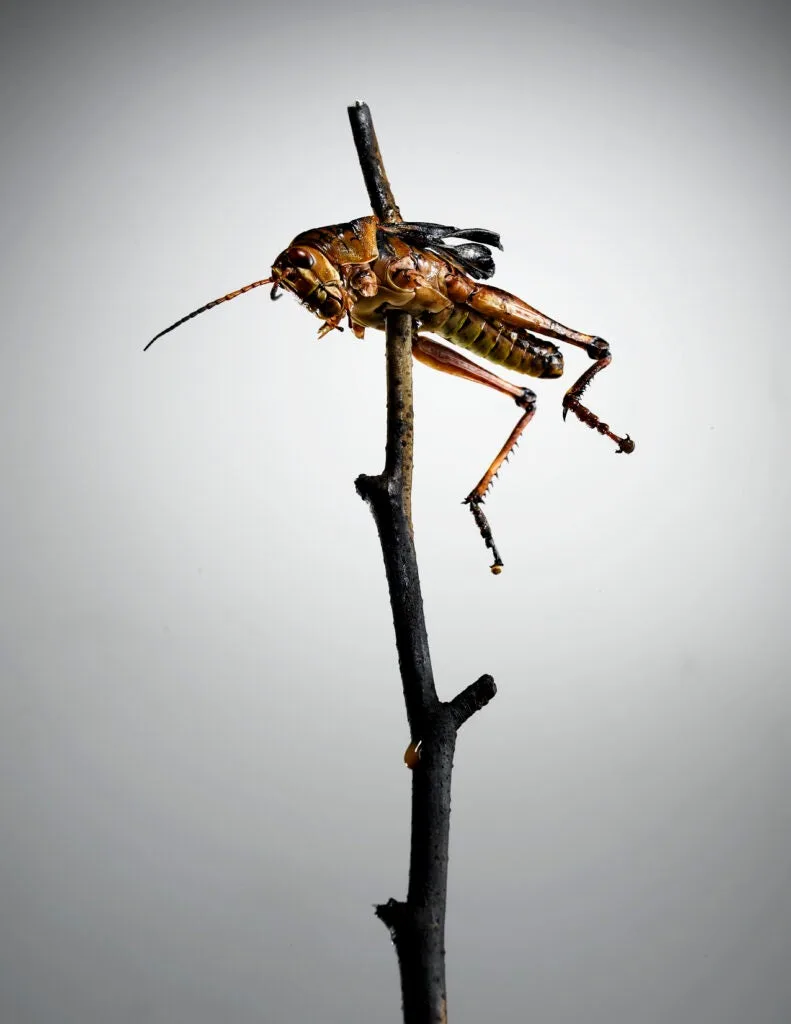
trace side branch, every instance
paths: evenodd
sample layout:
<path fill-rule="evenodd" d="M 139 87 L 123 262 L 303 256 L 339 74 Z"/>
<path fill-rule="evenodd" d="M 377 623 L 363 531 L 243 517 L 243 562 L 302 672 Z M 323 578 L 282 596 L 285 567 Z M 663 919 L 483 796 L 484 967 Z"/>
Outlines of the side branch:
<path fill-rule="evenodd" d="M 489 674 L 485 674 L 458 694 L 449 704 L 455 727 L 457 730 L 476 712 L 480 710 L 495 696 L 497 692 L 493 677 Z"/>

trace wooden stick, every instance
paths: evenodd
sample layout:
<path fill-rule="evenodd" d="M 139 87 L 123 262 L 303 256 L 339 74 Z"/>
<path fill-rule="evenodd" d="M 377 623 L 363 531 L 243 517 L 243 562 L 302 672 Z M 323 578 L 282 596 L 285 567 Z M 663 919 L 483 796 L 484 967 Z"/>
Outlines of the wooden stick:
<path fill-rule="evenodd" d="M 413 460 L 412 317 L 403 313 L 386 313 L 387 433 L 385 468 L 378 476 L 361 475 L 356 481 L 357 491 L 369 504 L 379 532 L 389 590 L 405 703 L 414 751 L 419 742 L 420 755 L 412 772 L 412 828 L 408 892 L 405 902 L 393 899 L 376 907 L 376 914 L 390 930 L 399 961 L 405 1024 L 447 1024 L 444 933 L 447 892 L 451 777 L 457 732 L 463 722 L 492 699 L 497 690 L 491 676 L 483 675 L 449 702 L 440 702 L 435 688 L 423 608 L 411 518 L 411 493 Z M 348 109 L 355 143 L 374 214 L 385 223 L 397 223 L 401 218 L 387 178 L 368 106 L 361 102 Z"/>

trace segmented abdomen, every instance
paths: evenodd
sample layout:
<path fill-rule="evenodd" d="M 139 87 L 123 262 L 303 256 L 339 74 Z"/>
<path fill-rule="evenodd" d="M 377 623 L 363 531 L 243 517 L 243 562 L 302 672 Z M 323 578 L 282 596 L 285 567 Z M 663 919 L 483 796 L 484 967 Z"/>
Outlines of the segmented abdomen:
<path fill-rule="evenodd" d="M 560 376 L 563 371 L 563 355 L 555 345 L 524 330 L 517 330 L 460 305 L 434 313 L 416 314 L 425 329 L 438 334 L 455 344 L 471 351 L 490 361 L 534 377 L 552 378 Z"/>

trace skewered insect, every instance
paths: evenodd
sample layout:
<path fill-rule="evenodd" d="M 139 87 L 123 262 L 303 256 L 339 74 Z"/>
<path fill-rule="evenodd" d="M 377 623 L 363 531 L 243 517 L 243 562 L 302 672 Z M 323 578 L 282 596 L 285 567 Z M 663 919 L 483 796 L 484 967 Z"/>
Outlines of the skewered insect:
<path fill-rule="evenodd" d="M 323 322 L 318 337 L 340 327 L 345 318 L 355 336 L 362 339 L 366 328 L 385 329 L 385 313 L 395 309 L 412 314 L 421 331 L 435 334 L 494 363 L 535 378 L 557 378 L 563 374 L 563 355 L 551 338 L 583 349 L 594 362 L 564 394 L 563 419 L 570 412 L 582 422 L 617 443 L 616 453 L 631 453 L 636 445 L 628 434 L 619 436 L 580 400 L 595 376 L 612 362 L 609 344 L 601 338 L 569 329 L 505 290 L 479 283 L 494 276 L 494 264 L 490 248 L 502 248 L 498 233 L 484 229 L 465 229 L 425 222 L 383 224 L 374 215 L 303 232 L 275 259 L 270 277 L 252 282 L 195 310 L 156 335 L 144 348 L 191 318 L 260 286 L 272 284 L 271 299 L 279 298 L 281 289 L 292 293 Z M 521 412 L 517 424 L 479 481 L 465 499 L 493 559 L 491 571 L 497 575 L 504 566 L 482 507 L 486 494 L 536 411 L 536 395 L 531 389 L 513 384 L 438 341 L 418 332 L 413 344 L 413 357 L 430 367 L 489 387 L 514 399 Z"/>

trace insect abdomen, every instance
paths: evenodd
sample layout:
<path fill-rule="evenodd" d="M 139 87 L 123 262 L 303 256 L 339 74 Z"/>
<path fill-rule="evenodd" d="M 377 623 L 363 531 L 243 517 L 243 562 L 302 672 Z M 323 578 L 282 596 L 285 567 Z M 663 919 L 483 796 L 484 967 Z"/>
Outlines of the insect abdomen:
<path fill-rule="evenodd" d="M 563 371 L 563 361 L 562 354 L 555 345 L 525 331 L 516 330 L 494 320 L 490 320 L 464 306 L 455 306 L 447 310 L 421 316 L 421 323 L 427 329 L 438 334 L 457 345 L 467 349 L 495 363 L 534 377 L 559 377 Z"/>

